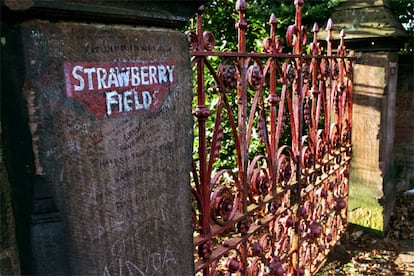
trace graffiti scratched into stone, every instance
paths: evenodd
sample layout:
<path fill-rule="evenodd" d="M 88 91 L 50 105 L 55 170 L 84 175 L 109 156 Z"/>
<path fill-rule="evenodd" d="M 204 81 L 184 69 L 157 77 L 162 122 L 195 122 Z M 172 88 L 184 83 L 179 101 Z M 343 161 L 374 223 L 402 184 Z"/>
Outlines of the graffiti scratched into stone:
<path fill-rule="evenodd" d="M 143 275 L 141 276 L 150 275 L 156 275 L 174 271 L 177 264 L 177 262 L 171 250 L 167 249 L 162 253 L 154 252 L 150 253 L 145 261 L 143 266 L 138 265 L 135 261 L 129 260 L 122 256 L 118 256 L 117 263 L 118 267 L 113 271 L 106 265 L 103 272 L 103 276 L 122 275 L 125 273 L 129 273 L 129 275 Z"/>
<path fill-rule="evenodd" d="M 118 229 L 117 232 L 120 238 L 116 239 L 110 248 L 111 258 L 107 260 L 108 262 L 103 266 L 102 275 L 107 276 L 134 275 L 140 275 L 144 276 L 149 275 L 176 275 L 178 262 L 172 249 L 168 246 L 165 248 L 154 248 L 150 244 L 145 245 L 141 244 L 142 240 L 142 231 L 127 231 L 122 235 L 122 229 Z M 142 252 L 141 257 L 131 255 L 130 246 L 132 245 L 137 248 L 141 248 Z M 98 230 L 101 235 L 105 234 L 105 229 L 103 228 Z M 157 241 L 155 237 L 152 237 L 152 242 L 156 243 Z M 151 228 L 144 227 L 145 231 L 147 231 Z M 114 229 L 109 230 L 113 231 Z"/>
<path fill-rule="evenodd" d="M 89 110 L 99 117 L 115 117 L 126 114 L 147 111 L 153 111 L 158 110 L 175 79 L 175 64 L 171 62 L 93 62 L 89 63 L 85 62 L 65 62 L 64 67 L 67 96 L 73 98 L 86 105 Z"/>

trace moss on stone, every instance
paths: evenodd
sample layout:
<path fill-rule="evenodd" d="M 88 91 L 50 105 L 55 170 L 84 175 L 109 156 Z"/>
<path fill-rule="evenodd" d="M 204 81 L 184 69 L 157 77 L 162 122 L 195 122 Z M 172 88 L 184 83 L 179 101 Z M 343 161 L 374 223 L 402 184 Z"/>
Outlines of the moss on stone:
<path fill-rule="evenodd" d="M 356 183 L 351 183 L 349 191 L 348 212 L 348 222 L 367 228 L 377 231 L 384 232 L 384 226 L 383 207 L 378 200 L 373 194 L 372 188 Z"/>

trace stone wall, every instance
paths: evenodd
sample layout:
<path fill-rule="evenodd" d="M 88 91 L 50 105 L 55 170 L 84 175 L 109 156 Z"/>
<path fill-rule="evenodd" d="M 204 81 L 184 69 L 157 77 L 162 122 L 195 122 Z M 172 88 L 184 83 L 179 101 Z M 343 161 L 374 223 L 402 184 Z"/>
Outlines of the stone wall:
<path fill-rule="evenodd" d="M 414 64 L 414 56 L 405 56 L 399 58 L 397 99 L 396 100 L 396 117 L 395 138 L 394 155 L 395 153 L 394 170 L 394 175 L 396 179 L 397 187 L 398 191 L 414 188 Z"/>

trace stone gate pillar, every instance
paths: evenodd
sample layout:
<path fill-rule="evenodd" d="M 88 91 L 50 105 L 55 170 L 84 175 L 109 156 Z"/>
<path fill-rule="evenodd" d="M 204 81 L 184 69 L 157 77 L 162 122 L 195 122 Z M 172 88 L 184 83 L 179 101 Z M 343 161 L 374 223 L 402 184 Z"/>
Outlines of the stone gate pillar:
<path fill-rule="evenodd" d="M 356 51 L 357 58 L 354 68 L 353 126 L 352 140 L 353 146 L 353 157 L 351 165 L 349 205 L 349 222 L 377 231 L 381 233 L 385 230 L 389 220 L 393 206 L 395 185 L 392 181 L 393 151 L 395 120 L 395 111 L 398 53 L 399 49 L 407 35 L 392 14 L 386 1 L 380 0 L 372 0 L 358 1 L 349 0 L 343 2 L 331 16 L 337 29 L 344 29 L 346 33 L 347 47 Z"/>
<path fill-rule="evenodd" d="M 192 0 L 170 1 L 94 1 L 93 5 L 80 0 L 32 1 L 5 0 L 1 2 L 1 117 L 2 141 L 16 227 L 16 238 L 22 274 L 53 275 L 194 275 L 193 260 L 190 173 L 192 154 L 192 73 L 186 36 L 174 28 L 183 26 L 200 2 Z"/>

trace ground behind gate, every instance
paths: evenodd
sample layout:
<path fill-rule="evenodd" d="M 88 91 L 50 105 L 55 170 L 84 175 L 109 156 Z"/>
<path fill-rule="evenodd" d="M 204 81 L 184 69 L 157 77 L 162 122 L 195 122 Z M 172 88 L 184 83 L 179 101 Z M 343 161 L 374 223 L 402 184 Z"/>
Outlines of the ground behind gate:
<path fill-rule="evenodd" d="M 414 197 L 406 197 L 402 193 L 397 196 L 395 208 L 391 219 L 389 228 L 386 234 L 382 237 L 365 232 L 353 225 L 349 226 L 346 232 L 340 241 L 329 255 L 328 260 L 322 269 L 319 271 L 318 276 L 339 275 L 399 275 L 410 276 L 414 275 Z"/>

